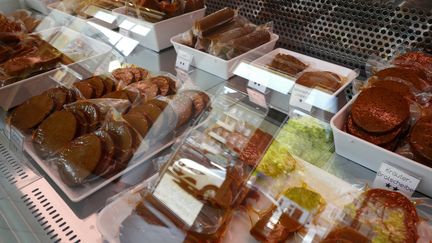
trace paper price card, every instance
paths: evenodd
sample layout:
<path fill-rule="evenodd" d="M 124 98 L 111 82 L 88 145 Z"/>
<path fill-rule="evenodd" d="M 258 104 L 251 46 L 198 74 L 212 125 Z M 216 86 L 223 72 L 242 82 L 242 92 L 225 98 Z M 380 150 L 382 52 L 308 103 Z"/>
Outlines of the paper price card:
<path fill-rule="evenodd" d="M 407 172 L 386 162 L 383 162 L 375 178 L 373 185 L 374 188 L 380 188 L 399 192 L 403 194 L 408 197 L 412 196 L 421 180 L 418 176 L 414 176 Z"/>
<path fill-rule="evenodd" d="M 177 51 L 176 67 L 187 72 L 189 72 L 191 68 L 191 64 L 193 59 L 193 56 L 190 54 L 184 51 L 180 50 Z"/>
<path fill-rule="evenodd" d="M 309 112 L 312 110 L 312 104 L 308 103 L 307 100 L 312 90 L 312 89 L 301 85 L 295 84 L 291 92 L 291 95 L 289 103 L 292 106 L 300 108 Z"/>

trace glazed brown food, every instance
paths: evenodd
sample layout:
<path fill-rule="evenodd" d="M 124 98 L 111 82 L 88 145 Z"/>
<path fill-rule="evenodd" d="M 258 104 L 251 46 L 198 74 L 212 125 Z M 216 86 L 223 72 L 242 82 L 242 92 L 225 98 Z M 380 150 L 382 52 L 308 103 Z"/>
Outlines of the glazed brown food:
<path fill-rule="evenodd" d="M 426 122 L 421 120 L 415 124 L 410 134 L 409 139 L 409 143 L 415 156 L 419 162 L 423 163 L 428 166 L 432 166 L 432 122 Z"/>
<path fill-rule="evenodd" d="M 126 90 L 117 90 L 119 91 L 115 91 L 104 95 L 102 98 L 107 98 L 120 99 L 129 100 L 129 98 L 128 94 Z"/>
<path fill-rule="evenodd" d="M 235 15 L 235 11 L 233 9 L 229 8 L 224 8 L 199 20 L 199 21 L 195 22 L 193 30 L 196 35 L 200 35 L 204 32 L 208 32 L 212 29 L 224 24 L 227 23 L 233 19 Z"/>
<path fill-rule="evenodd" d="M 386 216 L 393 211 L 395 212 L 401 209 L 403 216 L 402 221 L 404 225 L 403 232 L 390 232 L 389 238 L 392 239 L 391 233 L 403 233 L 404 239 L 399 240 L 399 242 L 412 243 L 416 242 L 418 238 L 417 231 L 417 224 L 419 220 L 416 209 L 412 202 L 407 198 L 398 192 L 394 192 L 381 189 L 371 189 L 362 194 L 362 200 L 360 203 L 360 207 L 357 209 L 354 222 L 359 222 L 368 223 L 375 227 L 389 227 L 383 222 Z M 381 221 L 383 225 L 380 224 Z"/>
<path fill-rule="evenodd" d="M 77 125 L 77 120 L 74 115 L 70 112 L 66 111 L 56 111 L 43 121 L 33 134 L 33 140 L 37 145 L 38 150 L 42 156 L 45 156 L 55 152 L 69 142 L 72 141 L 77 133 L 78 123 Z"/>
<path fill-rule="evenodd" d="M 415 101 L 415 96 L 410 87 L 404 83 L 396 81 L 390 80 L 379 80 L 381 81 L 373 82 L 372 85 L 374 87 L 381 87 L 395 92 L 398 93 L 404 97 L 408 100 L 413 101 Z"/>
<path fill-rule="evenodd" d="M 86 134 L 72 141 L 61 149 L 55 159 L 58 166 L 59 173 L 63 181 L 70 186 L 77 186 L 82 184 L 88 176 L 92 174 L 102 156 L 102 144 L 100 139 L 94 134 Z"/>
<path fill-rule="evenodd" d="M 101 78 L 98 76 L 94 76 L 82 82 L 86 82 L 90 84 L 94 90 L 94 94 L 95 98 L 98 98 L 102 96 L 105 92 L 105 87 L 102 78 Z"/>
<path fill-rule="evenodd" d="M 416 70 L 408 68 L 396 67 L 392 67 L 394 68 L 389 68 L 382 70 L 378 72 L 374 75 L 378 80 L 393 80 L 403 82 L 409 85 L 412 85 L 416 90 L 421 91 L 425 91 L 430 89 L 430 84 L 420 76 L 424 75 L 423 74 Z"/>
<path fill-rule="evenodd" d="M 114 156 L 115 149 L 115 145 L 113 140 L 107 131 L 99 130 L 94 133 L 101 141 L 102 143 L 102 156 L 96 167 L 93 172 L 94 175 L 98 176 L 103 177 L 111 171 L 114 166 L 113 158 Z"/>
<path fill-rule="evenodd" d="M 52 112 L 55 107 L 55 103 L 53 99 L 45 94 L 35 96 L 26 101 L 15 109 L 12 113 L 10 123 L 11 121 L 11 125 L 23 131 L 30 129 L 36 126 L 40 123 Z"/>
<path fill-rule="evenodd" d="M 393 64 L 400 66 L 419 69 L 424 71 L 426 73 L 431 72 L 432 68 L 432 56 L 428 54 L 420 52 L 409 52 L 407 53 L 402 55 L 396 58 L 393 62 Z"/>
<path fill-rule="evenodd" d="M 176 83 L 171 78 L 164 76 L 157 76 L 159 77 L 155 77 L 150 80 L 153 84 L 156 84 L 158 88 L 158 94 L 164 96 L 171 94 L 170 93 L 170 87 L 173 85 L 171 84 L 172 82 Z"/>
<path fill-rule="evenodd" d="M 249 140 L 247 144 L 242 150 L 239 157 L 243 162 L 253 167 L 257 165 L 260 161 L 268 147 L 271 143 L 273 139 L 273 137 L 269 134 L 259 129 L 256 129 L 254 133 Z"/>
<path fill-rule="evenodd" d="M 383 133 L 391 131 L 399 127 L 408 119 L 410 114 L 408 101 L 399 95 L 399 94 L 381 87 L 373 87 L 362 91 L 353 104 L 351 112 L 353 120 L 357 126 L 369 132 L 379 133 Z"/>
<path fill-rule="evenodd" d="M 238 38 L 234 40 L 232 46 L 234 47 L 235 53 L 236 56 L 245 53 L 270 41 L 271 37 L 270 33 L 266 30 L 257 30 L 255 31 L 242 37 Z"/>
<path fill-rule="evenodd" d="M 144 115 L 150 123 L 150 127 L 151 126 L 156 123 L 162 111 L 157 105 L 150 103 L 144 103 L 134 108 L 134 110 Z"/>
<path fill-rule="evenodd" d="M 125 122 L 117 121 L 109 121 L 105 126 L 104 130 L 108 132 L 114 141 L 115 147 L 114 159 L 116 164 L 116 170 L 122 169 L 126 166 L 126 162 L 129 161 L 133 154 L 133 146 L 134 140 L 133 134 L 129 127 Z"/>
<path fill-rule="evenodd" d="M 342 85 L 340 77 L 338 75 L 331 72 L 323 71 L 317 71 L 315 72 L 307 72 L 303 74 L 297 79 L 296 83 L 310 88 L 319 88 L 323 89 L 332 93 L 336 92 Z"/>
<path fill-rule="evenodd" d="M 351 243 L 366 243 L 370 242 L 368 238 L 364 236 L 357 231 L 350 227 L 342 227 L 335 230 L 334 230 L 328 234 L 325 240 L 321 241 L 321 243 Z"/>
<path fill-rule="evenodd" d="M 131 111 L 124 115 L 123 114 L 123 119 L 125 119 L 133 129 L 135 129 L 139 135 L 144 139 L 149 129 L 149 125 L 147 119 L 145 115 L 137 111 Z"/>
<path fill-rule="evenodd" d="M 73 113 L 77 120 L 78 126 L 78 133 L 79 135 L 83 135 L 91 131 L 88 119 L 86 115 L 83 111 L 78 110 L 74 110 Z"/>
<path fill-rule="evenodd" d="M 189 97 L 185 96 L 177 96 L 171 101 L 170 105 L 172 106 L 173 110 L 177 115 L 177 121 L 176 128 L 180 127 L 181 126 L 187 122 L 192 116 L 193 112 L 192 108 L 193 104 L 192 100 Z"/>
<path fill-rule="evenodd" d="M 79 92 L 81 97 L 85 99 L 90 99 L 94 97 L 95 91 L 93 87 L 89 83 L 80 81 L 73 84 L 73 85 Z"/>
<path fill-rule="evenodd" d="M 196 117 L 200 115 L 204 110 L 206 108 L 210 101 L 210 99 L 207 94 L 201 91 L 193 90 L 188 90 L 180 93 L 179 95 L 184 95 L 188 97 L 192 100 L 193 104 L 194 112 L 193 110 L 194 117 Z"/>
<path fill-rule="evenodd" d="M 355 124 L 352 119 L 352 116 L 350 115 L 347 120 L 346 129 L 347 127 L 347 132 L 355 136 L 379 146 L 388 144 L 395 140 L 401 133 L 402 131 L 402 127 L 400 127 L 394 130 L 387 133 L 382 133 L 376 134 L 368 132 L 362 129 Z"/>
<path fill-rule="evenodd" d="M 139 81 L 128 86 L 131 87 L 136 88 L 145 99 L 148 100 L 155 98 L 158 95 L 159 89 L 158 85 L 150 81 Z"/>
<path fill-rule="evenodd" d="M 66 88 L 60 87 L 56 88 L 53 88 L 46 91 L 46 94 L 50 97 L 55 101 L 55 109 L 57 110 L 61 110 L 63 107 L 63 105 L 69 102 L 70 98 L 68 98 L 69 92 Z"/>
<path fill-rule="evenodd" d="M 128 85 L 134 82 L 134 76 L 132 72 L 126 68 L 118 68 L 120 69 L 115 69 L 112 73 L 113 77 L 122 82 L 123 82 L 123 85 Z"/>
<path fill-rule="evenodd" d="M 65 109 L 74 113 L 77 111 L 81 111 L 85 116 L 88 122 L 88 126 L 91 132 L 95 130 L 99 127 L 102 117 L 102 116 L 98 107 L 94 104 L 90 102 L 86 101 L 79 101 L 70 105 Z"/>
<path fill-rule="evenodd" d="M 269 66 L 274 69 L 280 71 L 289 75 L 294 76 L 306 69 L 308 66 L 304 63 L 295 57 L 287 54 L 278 53 L 274 58 Z"/>

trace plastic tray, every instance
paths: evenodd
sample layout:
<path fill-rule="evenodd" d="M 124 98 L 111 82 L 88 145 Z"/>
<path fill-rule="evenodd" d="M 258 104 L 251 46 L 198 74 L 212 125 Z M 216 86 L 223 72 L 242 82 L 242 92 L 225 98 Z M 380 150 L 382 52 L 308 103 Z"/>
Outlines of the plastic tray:
<path fill-rule="evenodd" d="M 354 136 L 343 131 L 343 127 L 351 108 L 351 106 L 357 96 L 356 96 L 333 117 L 330 122 L 333 131 L 336 153 L 351 160 L 376 172 L 380 167 L 382 162 L 389 162 L 401 168 L 422 178 L 417 190 L 429 196 L 432 196 L 432 168 L 426 166 L 409 159 L 380 147 Z"/>
<path fill-rule="evenodd" d="M 285 89 L 290 90 L 294 84 L 296 80 L 296 78 L 287 75 L 270 68 L 268 66 L 272 61 L 277 54 L 285 54 L 290 55 L 308 64 L 308 68 L 305 69 L 304 72 L 313 71 L 329 71 L 338 74 L 342 79 L 343 85 L 335 92 L 330 96 L 336 96 L 342 92 L 359 74 L 359 73 L 354 70 L 338 65 L 315 58 L 295 52 L 281 48 L 278 48 L 267 54 L 259 58 L 251 63 L 256 66 L 267 69 L 271 72 L 273 72 L 283 77 L 289 85 L 285 85 Z M 323 94 L 330 95 L 327 93 L 322 91 L 318 91 Z M 270 80 L 267 82 L 270 87 L 271 83 Z"/>
<path fill-rule="evenodd" d="M 129 37 L 138 41 L 143 46 L 155 51 L 159 51 L 167 48 L 171 46 L 170 38 L 191 28 L 195 20 L 202 18 L 205 14 L 206 8 L 204 8 L 178 16 L 154 23 L 152 23 L 123 14 L 126 7 L 122 7 L 113 10 L 112 13 L 123 17 L 123 19 L 119 26 L 121 32 L 126 33 Z"/>
<path fill-rule="evenodd" d="M 252 61 L 265 54 L 271 51 L 280 37 L 272 32 L 270 41 L 262 45 L 243 54 L 229 60 L 225 60 L 185 45 L 179 43 L 180 37 L 181 39 L 181 34 L 174 37 L 171 40 L 177 53 L 180 50 L 188 53 L 193 56 L 193 60 L 191 64 L 197 68 L 205 71 L 215 75 L 224 79 L 228 79 L 234 75 L 234 70 L 241 61 L 245 60 Z"/>
<path fill-rule="evenodd" d="M 82 53 L 82 58 L 79 58 L 76 62 L 66 66 L 71 69 L 82 70 L 86 70 L 92 72 L 98 68 L 110 52 L 112 48 L 105 44 L 65 27 L 60 27 L 38 32 L 45 41 L 54 34 L 57 35 L 49 41 L 50 44 L 62 52 L 70 43 L 78 42 L 88 47 L 88 53 Z M 56 82 L 53 77 L 59 69 L 56 69 L 37 75 L 31 77 L 14 83 L 0 88 L 0 105 L 4 110 L 8 110 L 13 107 L 51 87 L 55 86 Z"/>
<path fill-rule="evenodd" d="M 122 222 L 131 214 L 137 204 L 141 199 L 140 191 L 141 191 L 157 179 L 157 174 L 156 174 L 136 187 L 126 192 L 105 207 L 98 215 L 97 226 L 103 237 L 107 242 L 114 243 L 120 243 L 119 233 Z M 360 191 L 341 179 L 308 163 L 298 159 L 297 161 L 304 166 L 304 173 L 309 187 L 322 195 L 327 202 L 332 202 L 334 206 L 341 208 L 345 205 L 350 203 L 351 201 Z M 143 239 L 135 239 L 138 242 Z M 345 197 L 349 194 L 353 196 Z"/>

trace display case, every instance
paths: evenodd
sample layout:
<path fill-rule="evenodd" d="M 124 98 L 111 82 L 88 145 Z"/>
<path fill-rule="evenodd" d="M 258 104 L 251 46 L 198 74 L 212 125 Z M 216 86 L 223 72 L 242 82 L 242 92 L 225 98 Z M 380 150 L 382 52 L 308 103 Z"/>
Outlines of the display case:
<path fill-rule="evenodd" d="M 9 242 L 401 242 L 428 242 L 432 240 L 431 209 L 431 106 L 432 102 L 431 5 L 426 1 L 253 1 L 248 2 L 183 0 L 167 1 L 89 1 L 79 0 L 45 1 L 26 0 L 21 7 L 27 10 L 16 10 L 0 1 L 0 176 L 0 241 Z"/>

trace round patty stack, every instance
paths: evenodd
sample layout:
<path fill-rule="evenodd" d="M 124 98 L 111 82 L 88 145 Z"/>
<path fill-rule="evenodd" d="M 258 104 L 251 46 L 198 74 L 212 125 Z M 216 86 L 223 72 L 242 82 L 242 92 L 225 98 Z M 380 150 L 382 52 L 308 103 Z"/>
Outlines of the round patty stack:
<path fill-rule="evenodd" d="M 410 115 L 409 102 L 402 96 L 398 93 L 386 88 L 378 87 L 372 87 L 363 91 L 353 103 L 351 113 L 348 117 L 346 124 L 346 131 L 351 134 L 374 144 L 393 151 L 396 147 L 400 137 L 408 128 L 408 123 Z"/>
<path fill-rule="evenodd" d="M 428 166 L 432 166 L 432 116 L 428 116 L 420 119 L 413 127 L 409 136 L 408 141 L 411 147 L 411 152 L 412 150 L 414 156 L 414 160 L 422 163 Z"/>

